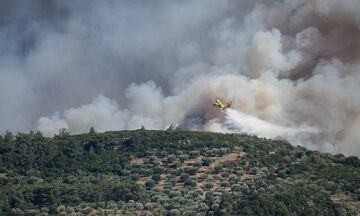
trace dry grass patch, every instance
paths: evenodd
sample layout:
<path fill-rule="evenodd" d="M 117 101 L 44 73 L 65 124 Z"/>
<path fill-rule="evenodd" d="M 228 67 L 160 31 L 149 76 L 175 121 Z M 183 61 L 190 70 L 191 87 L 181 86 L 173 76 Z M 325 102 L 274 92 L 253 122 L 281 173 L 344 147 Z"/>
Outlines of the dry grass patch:
<path fill-rule="evenodd" d="M 355 200 L 351 197 L 343 193 L 340 193 L 332 195 L 331 194 L 330 198 L 333 202 L 341 204 L 346 206 L 346 207 L 351 209 L 357 212 L 360 212 L 360 201 Z M 360 214 L 356 214 L 359 215 L 360 215 Z"/>
<path fill-rule="evenodd" d="M 143 164 L 144 162 L 144 158 L 138 158 L 131 160 L 130 163 L 131 166 L 137 164 Z"/>
<path fill-rule="evenodd" d="M 220 163 L 229 162 L 239 160 L 239 159 L 244 157 L 247 154 L 244 152 L 236 152 L 232 153 L 226 154 L 220 157 L 213 157 L 214 161 L 211 165 L 210 163 L 210 167 L 214 167 Z"/>

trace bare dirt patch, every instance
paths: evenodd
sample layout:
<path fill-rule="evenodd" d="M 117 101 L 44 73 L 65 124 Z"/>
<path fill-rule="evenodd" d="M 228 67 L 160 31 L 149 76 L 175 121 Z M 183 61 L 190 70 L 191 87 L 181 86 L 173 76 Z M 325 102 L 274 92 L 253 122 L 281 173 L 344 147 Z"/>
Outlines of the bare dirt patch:
<path fill-rule="evenodd" d="M 355 200 L 351 197 L 347 195 L 342 193 L 338 193 L 338 194 L 331 195 L 330 198 L 333 202 L 345 205 L 347 207 L 357 212 L 360 212 L 360 201 Z M 359 215 L 360 215 L 360 213 L 356 214 Z"/>
<path fill-rule="evenodd" d="M 138 158 L 134 159 L 130 161 L 130 165 L 140 164 L 144 163 L 144 159 L 142 158 Z"/>
<path fill-rule="evenodd" d="M 243 174 L 241 178 L 241 180 L 250 179 L 248 178 L 252 178 L 256 175 L 250 174 Z"/>
<path fill-rule="evenodd" d="M 227 154 L 220 157 L 213 157 L 214 161 L 210 166 L 210 167 L 214 167 L 220 163 L 222 163 L 230 161 L 234 161 L 239 160 L 239 159 L 244 157 L 247 154 L 244 152 L 235 152 L 233 153 Z"/>

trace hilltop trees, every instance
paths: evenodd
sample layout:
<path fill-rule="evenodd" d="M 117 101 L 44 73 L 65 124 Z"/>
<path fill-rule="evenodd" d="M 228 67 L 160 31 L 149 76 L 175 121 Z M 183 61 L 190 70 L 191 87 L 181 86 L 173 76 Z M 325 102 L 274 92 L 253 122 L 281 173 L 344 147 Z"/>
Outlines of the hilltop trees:
<path fill-rule="evenodd" d="M 89 133 L 72 136 L 65 130 L 51 139 L 44 137 L 39 133 L 20 134 L 14 135 L 9 132 L 0 137 L 0 203 L 1 215 L 17 214 L 28 215 L 50 214 L 65 215 L 90 214 L 105 215 L 281 215 L 296 215 L 302 213 L 309 215 L 351 215 L 353 212 L 345 206 L 347 202 L 335 203 L 329 198 L 336 194 L 344 194 L 355 203 L 360 196 L 360 176 L 359 158 L 340 155 L 323 154 L 300 147 L 294 147 L 283 141 L 262 139 L 243 135 L 180 131 L 171 129 L 166 131 L 149 131 L 144 129 L 129 131 L 98 133 L 92 129 Z"/>

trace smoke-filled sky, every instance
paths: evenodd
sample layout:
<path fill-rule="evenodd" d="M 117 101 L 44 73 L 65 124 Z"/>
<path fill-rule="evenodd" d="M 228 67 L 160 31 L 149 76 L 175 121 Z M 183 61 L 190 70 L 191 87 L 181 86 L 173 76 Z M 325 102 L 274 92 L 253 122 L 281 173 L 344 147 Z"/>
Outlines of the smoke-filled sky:
<path fill-rule="evenodd" d="M 28 1 L 0 1 L 0 132 L 39 130 L 45 135 L 52 136 L 61 128 L 67 128 L 73 133 L 88 132 L 91 125 L 98 131 L 134 129 L 142 125 L 149 129 L 164 129 L 173 124 L 186 129 L 195 130 L 248 133 L 269 138 L 288 138 L 292 143 L 323 151 L 337 152 L 360 156 L 360 0 L 232 0 L 168 1 L 112 0 L 104 1 L 38 0 Z M 216 97 L 233 102 L 233 109 L 226 112 L 220 112 L 211 105 Z"/>

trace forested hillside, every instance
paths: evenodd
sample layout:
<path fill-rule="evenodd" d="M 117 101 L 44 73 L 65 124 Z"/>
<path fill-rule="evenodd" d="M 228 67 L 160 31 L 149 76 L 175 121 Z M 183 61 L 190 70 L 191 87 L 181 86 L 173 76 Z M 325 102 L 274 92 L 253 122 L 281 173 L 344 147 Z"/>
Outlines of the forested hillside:
<path fill-rule="evenodd" d="M 91 129 L 88 134 L 70 135 L 65 129 L 53 138 L 47 138 L 38 133 L 20 134 L 14 135 L 9 132 L 0 137 L 0 215 L 192 215 L 355 215 L 360 213 L 360 160 L 356 157 L 346 157 L 342 154 L 334 155 L 308 150 L 302 147 L 295 147 L 282 140 L 268 140 L 246 135 L 183 131 L 170 129 L 165 131 L 141 130 L 98 133 Z"/>

